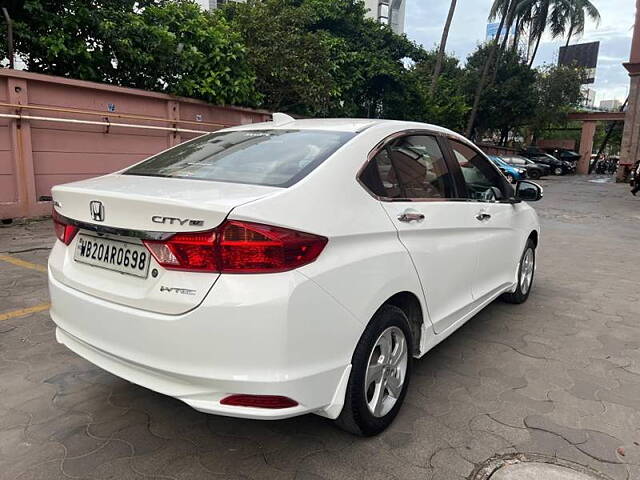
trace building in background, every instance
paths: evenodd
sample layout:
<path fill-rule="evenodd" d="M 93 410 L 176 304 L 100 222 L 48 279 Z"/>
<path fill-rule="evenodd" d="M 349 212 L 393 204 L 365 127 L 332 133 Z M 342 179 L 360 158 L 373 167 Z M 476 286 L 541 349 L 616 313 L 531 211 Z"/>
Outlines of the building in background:
<path fill-rule="evenodd" d="M 368 9 L 367 16 L 383 24 L 389 25 L 395 33 L 404 34 L 405 12 L 406 0 L 365 0 L 365 7 Z"/>
<path fill-rule="evenodd" d="M 622 106 L 622 102 L 616 99 L 611 99 L 613 100 L 604 100 L 600 101 L 599 106 L 601 110 L 612 111 L 619 111 Z"/>
<path fill-rule="evenodd" d="M 367 17 L 371 18 L 383 24 L 389 25 L 395 33 L 404 34 L 405 12 L 406 0 L 365 0 L 365 6 L 367 9 Z M 204 10 L 212 10 L 222 5 L 233 1 L 242 2 L 246 0 L 195 0 Z"/>
<path fill-rule="evenodd" d="M 590 88 L 583 86 L 582 89 L 583 100 L 582 105 L 587 108 L 592 109 L 596 106 L 595 105 L 596 91 Z"/>
<path fill-rule="evenodd" d="M 498 31 L 499 27 L 499 23 L 488 23 L 486 27 L 486 35 L 485 39 L 487 42 L 492 40 L 496 38 Z M 509 35 L 512 39 L 516 32 L 516 27 L 514 24 L 509 31 Z M 500 35 L 500 40 L 503 41 L 506 34 L 506 28 L 503 28 Z"/>
<path fill-rule="evenodd" d="M 245 0 L 196 0 L 196 4 L 197 3 L 205 10 L 212 10 L 217 8 L 218 6 L 222 5 L 231 1 L 238 1 L 242 2 Z"/>

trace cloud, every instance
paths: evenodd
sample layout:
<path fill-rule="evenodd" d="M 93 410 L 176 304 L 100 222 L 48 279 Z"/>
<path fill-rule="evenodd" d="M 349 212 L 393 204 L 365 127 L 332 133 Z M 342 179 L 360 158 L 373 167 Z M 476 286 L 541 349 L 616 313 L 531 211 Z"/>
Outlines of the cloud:
<path fill-rule="evenodd" d="M 597 100 L 613 98 L 624 100 L 628 90 L 629 81 L 627 72 L 621 64 L 628 60 L 635 13 L 635 2 L 628 0 L 592 0 L 601 13 L 601 21 L 599 25 L 589 22 L 582 37 L 572 39 L 572 43 L 600 41 L 600 53 L 595 85 L 590 87 L 597 91 Z M 447 43 L 447 52 L 455 55 L 463 60 L 484 40 L 488 14 L 493 0 L 459 0 Z M 429 49 L 435 48 L 439 43 L 450 4 L 449 0 L 405 0 L 407 5 L 405 30 L 409 38 Z M 556 63 L 558 48 L 565 43 L 561 40 L 554 40 L 545 37 L 541 45 L 535 64 Z"/>

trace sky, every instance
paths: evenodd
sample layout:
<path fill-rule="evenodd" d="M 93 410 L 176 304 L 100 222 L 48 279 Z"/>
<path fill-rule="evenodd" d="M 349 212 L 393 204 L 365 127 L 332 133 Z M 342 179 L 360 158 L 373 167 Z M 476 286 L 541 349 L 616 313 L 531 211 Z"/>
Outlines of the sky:
<path fill-rule="evenodd" d="M 614 99 L 624 101 L 628 93 L 629 77 L 621 62 L 628 62 L 635 14 L 635 0 L 591 0 L 600 12 L 601 20 L 599 26 L 589 20 L 582 37 L 573 37 L 571 44 L 595 41 L 601 41 L 595 84 L 588 87 L 596 90 L 596 106 L 601 100 Z M 485 39 L 487 19 L 492 0 L 458 0 L 446 48 L 447 52 L 463 60 Z M 450 0 L 406 0 L 405 32 L 409 38 L 429 49 L 435 48 L 439 42 L 450 4 Z M 557 62 L 558 48 L 567 42 L 560 39 L 555 40 L 545 37 L 541 44 L 534 66 Z"/>

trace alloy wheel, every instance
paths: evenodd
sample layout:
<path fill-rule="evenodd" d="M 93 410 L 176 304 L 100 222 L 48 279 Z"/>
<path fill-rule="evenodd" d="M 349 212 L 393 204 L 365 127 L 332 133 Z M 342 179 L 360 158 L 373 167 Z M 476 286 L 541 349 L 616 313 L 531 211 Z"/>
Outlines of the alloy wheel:
<path fill-rule="evenodd" d="M 406 377 L 408 358 L 408 351 L 406 337 L 400 328 L 394 326 L 386 329 L 379 336 L 370 354 L 366 372 L 364 388 L 367 406 L 372 415 L 379 418 L 384 416 L 393 408 L 401 394 Z"/>
<path fill-rule="evenodd" d="M 528 248 L 523 256 L 520 271 L 520 289 L 522 293 L 526 295 L 530 288 L 532 283 L 534 271 L 534 264 L 535 260 L 534 253 L 532 248 Z"/>

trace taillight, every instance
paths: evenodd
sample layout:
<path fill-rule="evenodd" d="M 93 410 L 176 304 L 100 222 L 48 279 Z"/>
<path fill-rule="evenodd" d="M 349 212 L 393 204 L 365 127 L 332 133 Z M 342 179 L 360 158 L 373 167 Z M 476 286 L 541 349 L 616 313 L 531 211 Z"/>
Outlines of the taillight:
<path fill-rule="evenodd" d="M 283 228 L 248 222 L 227 221 L 214 230 L 206 232 L 184 233 L 177 234 L 164 241 L 148 241 L 144 242 L 158 263 L 166 268 L 171 269 L 229 273 L 271 273 L 291 270 L 312 262 L 319 256 L 327 242 L 325 237 Z"/>
<path fill-rule="evenodd" d="M 297 406 L 298 402 L 288 397 L 272 395 L 259 395 L 235 394 L 224 398 L 219 402 L 223 405 L 260 408 L 275 409 L 289 408 Z"/>
<path fill-rule="evenodd" d="M 57 238 L 61 241 L 66 245 L 69 245 L 79 230 L 76 226 L 66 223 L 64 218 L 59 215 L 54 209 L 52 212 L 52 217 L 54 225 L 54 228 Z"/>
<path fill-rule="evenodd" d="M 218 265 L 216 251 L 216 231 L 209 232 L 187 233 L 178 234 L 174 235 L 165 241 L 144 241 L 145 244 L 159 264 L 170 269 L 193 270 L 208 272 L 213 272 L 218 271 Z"/>

